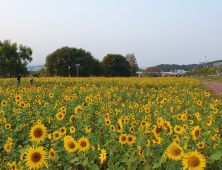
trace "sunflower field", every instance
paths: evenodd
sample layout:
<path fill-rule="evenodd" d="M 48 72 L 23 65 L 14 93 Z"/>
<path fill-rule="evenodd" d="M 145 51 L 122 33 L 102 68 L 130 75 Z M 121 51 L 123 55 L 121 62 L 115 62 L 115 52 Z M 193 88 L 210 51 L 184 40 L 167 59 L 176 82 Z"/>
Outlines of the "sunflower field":
<path fill-rule="evenodd" d="M 222 147 L 221 143 L 222 109 L 221 101 L 211 97 L 209 92 L 204 91 L 200 82 L 196 79 L 184 78 L 97 78 L 61 78 L 57 77 L 49 78 L 34 78 L 34 82 L 31 86 L 28 78 L 23 78 L 19 87 L 16 83 L 16 79 L 0 79 L 0 169 L 47 169 L 58 170 L 87 169 L 132 170 L 136 169 L 140 170 L 159 169 L 177 170 L 184 169 L 194 170 L 211 169 L 222 169 Z"/>

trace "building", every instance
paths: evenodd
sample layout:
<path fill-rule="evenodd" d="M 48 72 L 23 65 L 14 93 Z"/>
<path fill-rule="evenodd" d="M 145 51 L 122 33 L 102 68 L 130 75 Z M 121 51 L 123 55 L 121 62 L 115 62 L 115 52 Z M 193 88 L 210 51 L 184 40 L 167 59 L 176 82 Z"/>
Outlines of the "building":
<path fill-rule="evenodd" d="M 143 77 L 143 73 L 141 72 L 136 72 L 136 77 Z"/>
<path fill-rule="evenodd" d="M 222 62 L 217 62 L 219 63 L 215 63 L 214 62 L 213 67 L 222 67 Z"/>
<path fill-rule="evenodd" d="M 173 72 L 176 73 L 181 74 L 185 73 L 185 71 L 180 69 L 177 69 Z"/>

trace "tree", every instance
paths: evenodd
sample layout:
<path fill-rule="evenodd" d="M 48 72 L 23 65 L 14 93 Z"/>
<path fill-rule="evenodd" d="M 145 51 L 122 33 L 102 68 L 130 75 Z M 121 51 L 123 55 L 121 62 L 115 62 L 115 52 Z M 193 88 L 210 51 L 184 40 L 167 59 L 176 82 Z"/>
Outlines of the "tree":
<path fill-rule="evenodd" d="M 86 52 L 85 50 L 81 49 L 67 47 L 63 47 L 63 48 L 58 49 L 46 57 L 46 64 L 45 62 L 46 72 L 47 76 L 52 76 L 56 75 L 65 77 L 72 76 L 76 76 L 77 74 L 77 70 L 75 66 L 76 64 L 80 64 L 79 70 L 78 71 L 78 75 L 82 77 L 86 77 L 91 75 L 95 75 L 99 76 L 103 74 L 105 70 L 101 63 L 92 56 L 90 52 Z"/>
<path fill-rule="evenodd" d="M 161 76 L 161 70 L 159 68 L 155 67 L 150 67 L 146 68 L 146 69 L 143 74 L 144 76 L 153 77 L 157 77 Z"/>
<path fill-rule="evenodd" d="M 134 54 L 133 53 L 131 54 L 127 54 L 126 57 L 127 60 L 130 64 L 130 68 L 133 69 L 132 74 L 132 76 L 136 76 L 136 72 L 138 69 L 138 65 Z"/>
<path fill-rule="evenodd" d="M 26 67 L 28 63 L 32 61 L 32 56 L 31 58 L 32 53 L 32 49 L 29 47 L 21 45 L 20 44 L 18 48 L 16 43 L 11 44 L 10 40 L 4 40 L 2 43 L 0 40 L 0 76 L 3 77 L 16 77 L 19 73 L 23 75 L 27 75 L 28 73 L 27 67 Z"/>
<path fill-rule="evenodd" d="M 130 65 L 126 58 L 119 54 L 106 54 L 108 55 L 103 58 L 102 63 L 105 67 L 106 73 L 105 71 L 105 76 L 110 77 L 129 77 L 131 73 L 130 72 Z"/>

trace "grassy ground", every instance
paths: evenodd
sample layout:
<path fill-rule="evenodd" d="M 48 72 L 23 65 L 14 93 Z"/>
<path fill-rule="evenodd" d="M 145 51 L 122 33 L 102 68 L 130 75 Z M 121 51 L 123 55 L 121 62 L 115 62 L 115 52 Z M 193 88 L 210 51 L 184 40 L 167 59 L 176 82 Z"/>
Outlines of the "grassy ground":
<path fill-rule="evenodd" d="M 222 85 L 222 76 L 204 76 L 202 77 L 194 77 L 197 79 L 204 81 L 209 81 L 210 78 L 210 82 Z"/>
<path fill-rule="evenodd" d="M 201 81 L 209 81 L 213 83 L 222 85 L 222 76 L 205 76 L 201 77 L 194 77 L 197 79 Z M 203 90 L 207 90 L 206 91 L 210 92 L 211 96 L 215 98 L 222 99 L 222 95 L 218 94 L 220 93 L 218 92 L 214 89 L 208 86 L 203 84 Z"/>

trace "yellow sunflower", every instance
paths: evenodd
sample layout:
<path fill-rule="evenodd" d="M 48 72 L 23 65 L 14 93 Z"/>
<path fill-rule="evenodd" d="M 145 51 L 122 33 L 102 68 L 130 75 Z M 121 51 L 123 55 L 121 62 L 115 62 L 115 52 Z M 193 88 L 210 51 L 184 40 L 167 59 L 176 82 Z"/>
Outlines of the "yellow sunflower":
<path fill-rule="evenodd" d="M 184 169 L 195 170 L 201 170 L 205 168 L 206 166 L 206 158 L 200 153 L 196 151 L 198 150 L 190 152 L 186 154 L 185 153 L 183 160 L 182 159 L 182 164 L 184 167 Z"/>
<path fill-rule="evenodd" d="M 64 140 L 64 146 L 65 150 L 69 152 L 70 153 L 71 153 L 75 152 L 78 148 L 78 143 L 71 137 L 67 138 L 69 139 Z"/>
<path fill-rule="evenodd" d="M 32 169 L 37 169 L 41 168 L 47 163 L 46 161 L 47 159 L 46 152 L 43 147 L 38 147 L 34 148 L 34 146 L 29 148 L 27 154 L 25 162 L 26 161 L 27 161 L 26 166 L 29 166 L 31 170 Z"/>
<path fill-rule="evenodd" d="M 153 141 L 152 139 L 153 143 L 160 144 L 162 140 L 162 138 L 157 136 L 156 137 Z"/>
<path fill-rule="evenodd" d="M 101 161 L 101 165 L 106 159 L 106 154 L 107 154 L 105 150 L 103 149 L 102 148 L 101 153 L 99 158 Z"/>
<path fill-rule="evenodd" d="M 178 134 L 182 134 L 183 130 L 183 128 L 178 125 L 177 124 L 174 128 L 174 132 Z"/>
<path fill-rule="evenodd" d="M 1 105 L 4 106 L 8 105 L 7 104 L 7 102 L 6 101 L 2 101 Z"/>
<path fill-rule="evenodd" d="M 111 131 L 115 131 L 115 129 L 114 125 L 111 125 L 110 128 Z"/>
<path fill-rule="evenodd" d="M 52 94 L 51 92 L 49 95 L 50 98 L 53 98 L 54 96 L 53 92 Z"/>
<path fill-rule="evenodd" d="M 162 127 L 161 127 L 154 125 L 154 128 L 152 132 L 153 132 L 155 136 L 160 136 L 161 130 L 162 132 Z"/>
<path fill-rule="evenodd" d="M 70 133 L 74 133 L 75 132 L 75 128 L 76 127 L 72 126 L 70 128 Z"/>
<path fill-rule="evenodd" d="M 51 148 L 49 152 L 49 156 L 54 162 L 55 158 L 56 160 L 57 154 L 55 150 Z"/>
<path fill-rule="evenodd" d="M 167 154 L 168 152 L 168 157 L 173 160 L 181 160 L 181 159 L 183 155 L 183 149 L 179 146 L 180 145 L 175 142 L 174 142 L 169 146 L 168 147 L 166 150 Z"/>
<path fill-rule="evenodd" d="M 5 129 L 10 129 L 11 127 L 11 125 L 9 124 L 5 124 Z"/>
<path fill-rule="evenodd" d="M 44 140 L 46 136 L 46 128 L 45 126 L 41 124 L 36 124 L 38 125 L 35 125 L 31 128 L 30 135 L 32 139 L 32 142 L 36 142 L 39 143 L 40 141 L 44 141 Z"/>
<path fill-rule="evenodd" d="M 119 141 L 121 144 L 122 145 L 126 144 L 127 142 L 127 135 L 123 134 L 121 134 L 120 138 L 119 136 Z"/>
<path fill-rule="evenodd" d="M 89 142 L 87 138 L 83 137 L 79 139 L 78 144 L 79 150 L 84 152 L 85 151 L 89 149 Z"/>
<path fill-rule="evenodd" d="M 195 140 L 199 139 L 201 131 L 202 130 L 198 127 L 200 126 L 196 126 L 196 128 L 195 126 L 192 132 L 193 141 L 194 140 Z"/>
<path fill-rule="evenodd" d="M 11 144 L 7 143 L 4 145 L 4 149 L 7 153 L 11 151 L 12 147 Z"/>
<path fill-rule="evenodd" d="M 70 119 L 70 123 L 71 123 L 75 122 L 76 118 L 75 115 L 71 115 L 69 121 Z"/>
<path fill-rule="evenodd" d="M 25 152 L 23 153 L 21 153 L 20 158 L 21 161 L 24 161 L 27 153 Z"/>
<path fill-rule="evenodd" d="M 14 161 L 8 166 L 10 166 L 12 170 L 18 170 L 16 167 L 16 162 Z"/>
<path fill-rule="evenodd" d="M 53 131 L 53 137 L 56 141 L 57 140 L 61 138 L 61 133 L 59 131 L 55 131 L 54 133 Z"/>
<path fill-rule="evenodd" d="M 135 140 L 133 136 L 131 135 L 127 135 L 127 141 L 128 145 L 129 145 L 133 144 Z"/>
<path fill-rule="evenodd" d="M 77 106 L 76 108 L 75 106 L 74 113 L 82 112 L 81 111 L 83 110 L 82 106 Z"/>
<path fill-rule="evenodd" d="M 87 133 L 91 132 L 91 128 L 88 126 L 85 128 L 86 132 Z"/>
<path fill-rule="evenodd" d="M 64 127 L 60 128 L 60 131 L 62 135 L 65 135 L 66 133 L 66 129 L 67 128 Z"/>
<path fill-rule="evenodd" d="M 63 120 L 64 116 L 64 114 L 60 112 L 59 111 L 56 115 L 57 120 Z"/>
<path fill-rule="evenodd" d="M 198 142 L 197 146 L 198 146 L 199 149 L 204 149 L 205 147 L 205 143 L 203 142 Z"/>
<path fill-rule="evenodd" d="M 22 97 L 20 95 L 16 95 L 15 98 L 16 102 L 21 100 Z"/>

